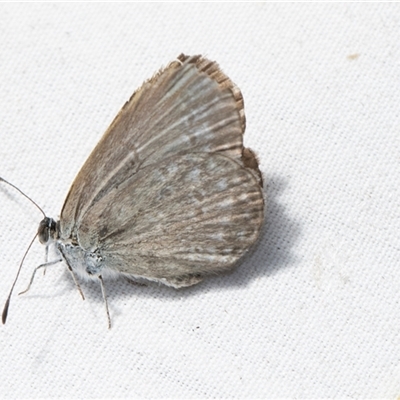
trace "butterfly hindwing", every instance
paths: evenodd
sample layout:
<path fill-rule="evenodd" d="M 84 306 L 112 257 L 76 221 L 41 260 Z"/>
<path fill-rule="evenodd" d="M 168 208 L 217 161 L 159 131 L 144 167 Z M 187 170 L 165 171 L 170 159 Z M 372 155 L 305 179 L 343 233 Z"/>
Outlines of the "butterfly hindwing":
<path fill-rule="evenodd" d="M 79 229 L 79 244 L 88 251 L 98 251 L 108 267 L 128 275 L 144 277 L 149 279 L 158 280 L 176 287 L 188 285 L 185 279 L 200 279 L 204 275 L 228 269 L 237 261 L 257 238 L 263 221 L 263 195 L 257 179 L 254 175 L 236 161 L 221 154 L 194 153 L 192 154 L 173 156 L 158 164 L 148 166 L 138 171 L 136 175 L 115 188 L 93 205 L 82 220 Z"/>

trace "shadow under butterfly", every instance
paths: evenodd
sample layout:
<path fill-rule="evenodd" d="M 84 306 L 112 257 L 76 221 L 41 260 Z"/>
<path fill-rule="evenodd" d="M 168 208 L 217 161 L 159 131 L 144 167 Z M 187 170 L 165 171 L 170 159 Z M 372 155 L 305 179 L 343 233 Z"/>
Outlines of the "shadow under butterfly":
<path fill-rule="evenodd" d="M 80 293 L 84 297 L 77 279 L 94 279 L 100 282 L 110 327 L 111 323 L 103 280 L 122 276 L 129 279 L 143 278 L 177 288 L 187 287 L 199 283 L 206 276 L 231 269 L 258 238 L 264 221 L 264 200 L 262 190 L 262 177 L 255 154 L 242 146 L 245 123 L 243 98 L 239 89 L 221 70 L 217 64 L 201 56 L 187 56 L 182 54 L 138 89 L 118 114 L 91 154 L 73 182 L 63 206 L 59 222 L 47 217 L 40 222 L 37 235 L 42 245 L 55 246 L 59 258 L 41 265 L 34 270 L 28 290 L 38 269 L 64 261 L 67 266 Z M 6 322 L 11 295 L 19 274 L 20 268 L 3 310 L 2 321 Z"/>

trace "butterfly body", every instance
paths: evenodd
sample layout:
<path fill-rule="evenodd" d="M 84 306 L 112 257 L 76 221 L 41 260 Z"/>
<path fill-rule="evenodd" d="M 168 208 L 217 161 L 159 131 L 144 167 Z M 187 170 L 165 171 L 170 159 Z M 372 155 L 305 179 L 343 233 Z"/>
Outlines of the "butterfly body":
<path fill-rule="evenodd" d="M 59 261 L 65 261 L 79 290 L 83 294 L 75 277 L 100 280 L 109 320 L 111 327 L 103 279 L 122 277 L 131 278 L 143 278 L 177 288 L 194 285 L 207 276 L 231 269 L 258 238 L 264 219 L 263 181 L 255 154 L 243 145 L 245 122 L 243 98 L 239 88 L 224 74 L 216 63 L 199 56 L 182 55 L 143 84 L 123 107 L 88 158 L 75 179 L 63 205 L 59 222 L 45 216 L 39 225 L 38 236 L 42 244 L 55 246 L 59 254 Z M 7 315 L 12 288 L 3 313 L 3 323 Z M 35 269 L 31 282 L 37 269 L 54 264 L 57 260 L 42 265 Z"/>

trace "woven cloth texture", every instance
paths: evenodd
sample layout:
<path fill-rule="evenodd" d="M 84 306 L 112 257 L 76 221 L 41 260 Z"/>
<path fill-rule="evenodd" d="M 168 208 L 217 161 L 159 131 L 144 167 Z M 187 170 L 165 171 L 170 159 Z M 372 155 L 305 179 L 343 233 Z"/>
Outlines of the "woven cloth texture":
<path fill-rule="evenodd" d="M 195 3 L 145 4 L 0 4 L 0 139 L 0 175 L 19 187 L 42 207 L 48 216 L 57 218 L 74 177 L 120 108 L 140 84 L 180 54 L 202 54 L 218 62 L 226 74 L 241 88 L 244 97 L 247 125 L 244 144 L 257 152 L 266 184 L 267 213 L 265 226 L 257 246 L 232 273 L 213 277 L 192 288 L 178 291 L 154 284 L 143 287 L 116 280 L 106 286 L 114 328 L 109 331 L 99 284 L 81 284 L 87 300 L 82 301 L 63 263 L 47 268 L 46 274 L 38 273 L 28 294 L 16 295 L 27 287 L 33 268 L 44 261 L 44 247 L 36 243 L 28 254 L 13 296 L 7 325 L 0 327 L 0 398 L 395 398 L 400 395 L 400 130 L 400 4 Z M 35 233 L 42 216 L 31 204 L 6 185 L 0 185 L 0 244 L 1 264 L 0 297 L 5 301 L 23 255 Z"/>

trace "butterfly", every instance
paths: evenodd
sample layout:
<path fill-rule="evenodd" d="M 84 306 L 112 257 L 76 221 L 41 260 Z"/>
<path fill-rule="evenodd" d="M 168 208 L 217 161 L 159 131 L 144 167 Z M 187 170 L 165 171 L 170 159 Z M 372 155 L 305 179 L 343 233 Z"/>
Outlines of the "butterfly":
<path fill-rule="evenodd" d="M 243 147 L 245 120 L 243 97 L 239 89 L 221 70 L 218 64 L 199 55 L 192 56 L 182 55 L 143 84 L 123 107 L 88 158 L 73 182 L 62 208 L 59 221 L 46 217 L 40 222 L 37 235 L 42 245 L 55 246 L 59 259 L 36 267 L 32 276 L 31 284 L 36 270 L 64 260 L 84 299 L 77 278 L 98 280 L 101 284 L 110 328 L 111 322 L 105 293 L 104 280 L 122 277 L 130 279 L 142 278 L 177 288 L 187 287 L 199 283 L 207 276 L 231 269 L 258 238 L 264 219 L 263 180 L 254 151 Z M 9 297 L 3 315 L 3 324 L 7 316 Z"/>

